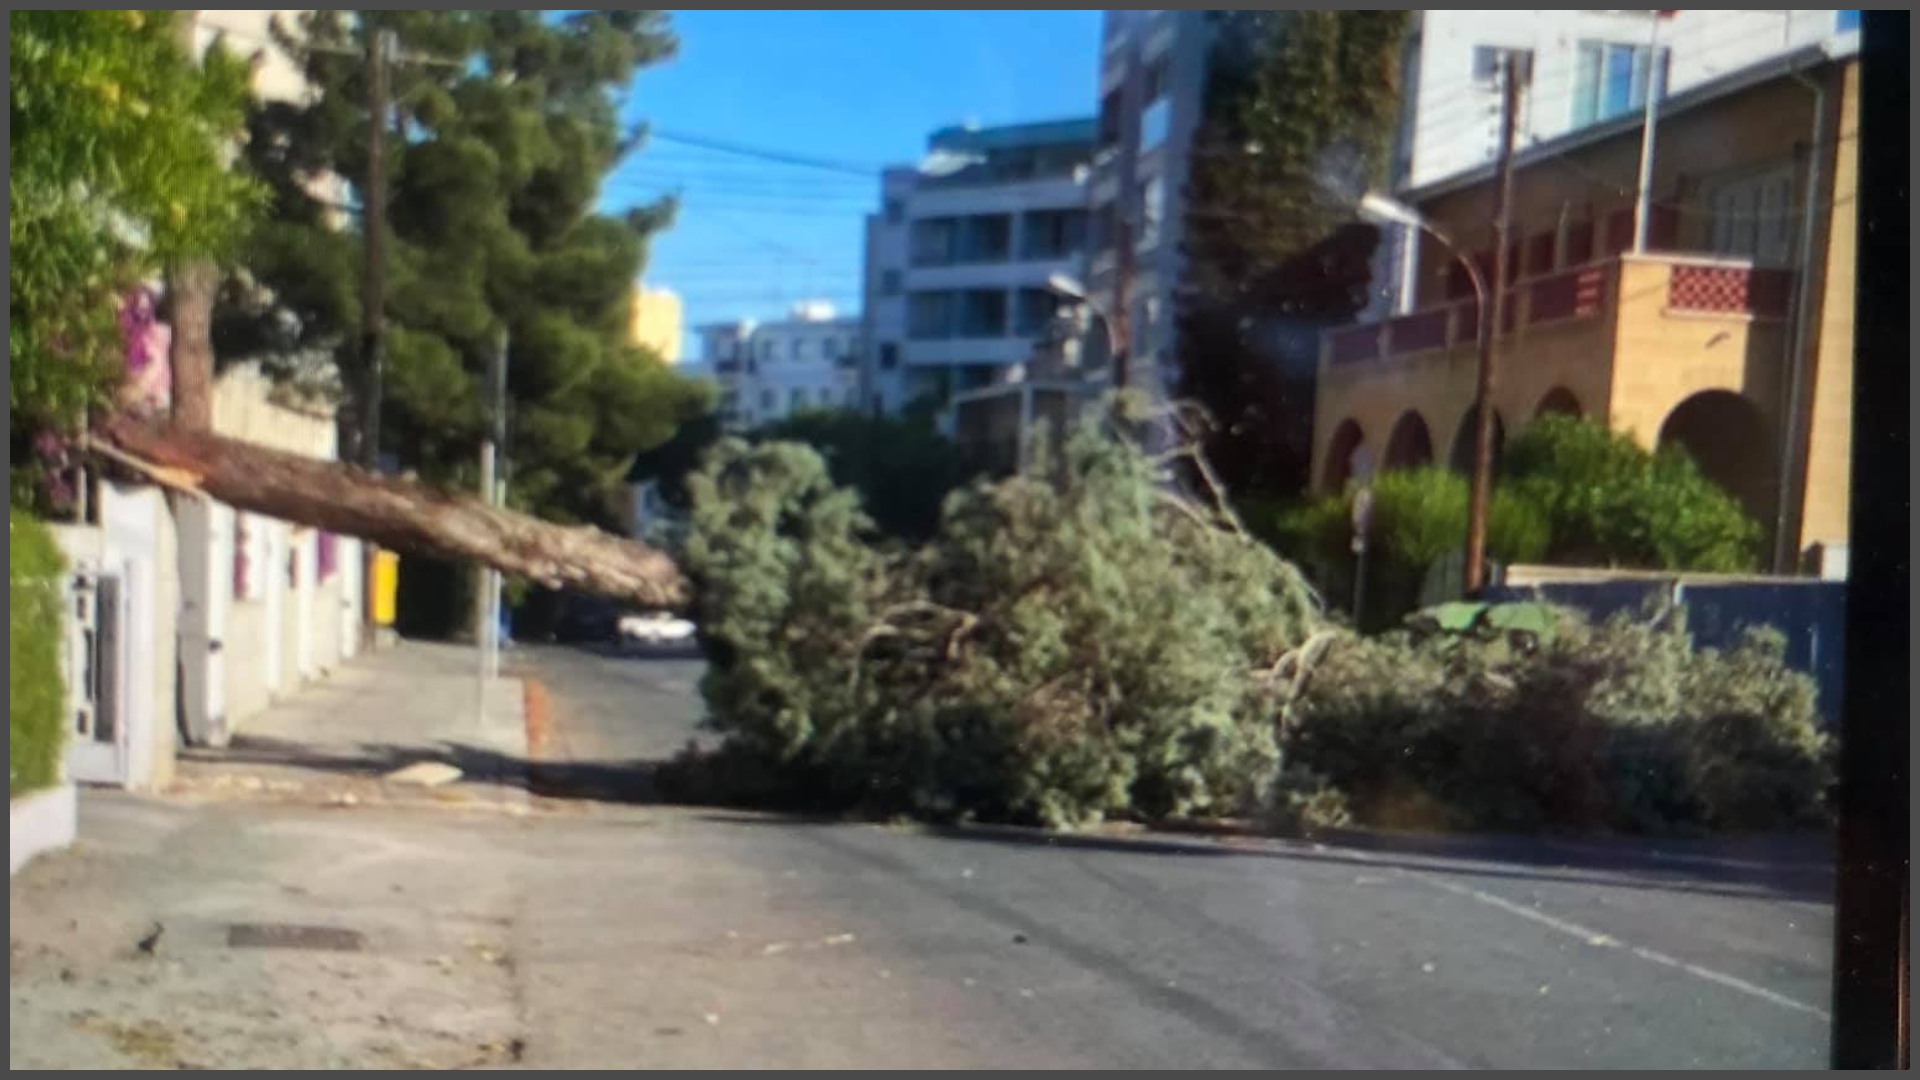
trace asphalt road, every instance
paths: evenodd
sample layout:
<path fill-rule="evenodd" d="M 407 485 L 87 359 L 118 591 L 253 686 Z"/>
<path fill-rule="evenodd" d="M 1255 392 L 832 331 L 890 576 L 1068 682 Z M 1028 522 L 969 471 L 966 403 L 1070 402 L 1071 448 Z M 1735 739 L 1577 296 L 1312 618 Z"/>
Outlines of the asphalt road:
<path fill-rule="evenodd" d="M 556 696 L 557 783 L 528 806 L 186 801 L 90 792 L 83 795 L 80 845 L 32 864 L 10 882 L 10 1064 L 14 1067 L 1138 1067 L 1821 1067 L 1826 1060 L 1831 874 L 1819 861 L 1782 861 L 1795 845 L 1748 843 L 1701 849 L 1508 843 L 1423 845 L 1380 839 L 1348 846 L 925 830 L 809 821 L 648 803 L 644 766 L 698 734 L 697 665 L 541 649 L 516 654 Z M 358 935 L 355 948 L 237 948 L 230 935 L 240 922 Z M 134 945 L 162 925 L 157 953 Z"/>
<path fill-rule="evenodd" d="M 1826 1061 L 1831 937 L 1830 874 L 1817 842 L 1745 843 L 1703 848 L 1495 843 L 1439 847 L 1375 841 L 1362 847 L 1045 836 L 1015 831 L 936 834 L 914 829 L 804 823 L 742 814 L 677 811 L 668 834 L 698 846 L 659 865 L 701 861 L 700 874 L 744 874 L 761 895 L 712 894 L 710 914 L 776 914 L 799 925 L 789 947 L 769 955 L 818 966 L 822 981 L 788 1002 L 765 990 L 751 996 L 752 1036 L 734 1044 L 742 1061 L 1126 1066 L 1819 1067 Z M 697 662 L 610 658 L 567 649 L 522 654 L 553 691 L 570 762 L 622 766 L 676 749 L 698 733 Z M 639 873 L 636 891 L 674 890 L 674 875 Z M 607 1037 L 643 1037 L 614 1022 Z M 683 1063 L 732 1063 L 697 1055 Z"/>

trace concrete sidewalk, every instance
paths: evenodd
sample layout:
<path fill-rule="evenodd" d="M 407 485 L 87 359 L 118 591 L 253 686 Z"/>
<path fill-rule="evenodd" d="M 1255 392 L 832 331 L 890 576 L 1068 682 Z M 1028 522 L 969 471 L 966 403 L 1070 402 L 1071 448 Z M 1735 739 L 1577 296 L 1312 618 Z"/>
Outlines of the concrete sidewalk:
<path fill-rule="evenodd" d="M 528 749 L 524 685 L 519 678 L 502 677 L 491 683 L 481 716 L 478 651 L 464 646 L 406 641 L 358 659 L 245 723 L 227 747 L 184 750 L 172 794 L 190 798 L 266 797 L 349 805 L 363 801 L 526 807 Z M 427 763 L 451 766 L 461 774 L 450 784 L 424 785 L 390 778 L 398 771 Z"/>

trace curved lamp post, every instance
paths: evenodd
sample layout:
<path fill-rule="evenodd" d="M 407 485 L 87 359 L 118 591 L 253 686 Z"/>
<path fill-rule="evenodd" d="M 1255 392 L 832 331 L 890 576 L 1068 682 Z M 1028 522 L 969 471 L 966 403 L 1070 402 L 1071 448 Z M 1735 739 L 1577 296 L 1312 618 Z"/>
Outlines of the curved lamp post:
<path fill-rule="evenodd" d="M 1376 223 L 1395 224 L 1425 232 L 1441 244 L 1467 273 L 1475 298 L 1477 343 L 1479 359 L 1475 400 L 1475 449 L 1473 462 L 1464 567 L 1464 587 L 1469 594 L 1481 587 L 1485 579 L 1485 546 L 1492 480 L 1493 409 L 1490 401 L 1495 363 L 1495 320 L 1499 315 L 1489 311 L 1489 290 L 1480 268 L 1459 249 L 1448 234 L 1416 209 L 1380 193 L 1369 192 L 1359 198 L 1356 209 L 1362 217 Z M 1503 253 L 1496 252 L 1495 259 L 1503 258 Z"/>

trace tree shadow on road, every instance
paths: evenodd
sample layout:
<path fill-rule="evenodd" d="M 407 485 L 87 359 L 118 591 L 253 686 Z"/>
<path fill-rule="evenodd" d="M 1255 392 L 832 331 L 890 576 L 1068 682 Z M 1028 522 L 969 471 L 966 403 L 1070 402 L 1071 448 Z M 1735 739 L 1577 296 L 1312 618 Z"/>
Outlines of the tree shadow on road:
<path fill-rule="evenodd" d="M 1746 861 L 1735 866 L 1673 856 L 1651 844 L 1607 850 L 1516 838 L 1385 836 L 1348 832 L 1326 842 L 1267 837 L 1202 838 L 1146 832 L 1127 835 L 1068 833 L 1005 826 L 913 824 L 908 830 L 954 842 L 1151 857 L 1222 859 L 1265 859 L 1299 863 L 1334 864 L 1362 869 L 1439 873 L 1454 877 L 1646 890 L 1725 898 L 1830 903 L 1833 895 L 1833 867 L 1818 861 L 1765 863 Z M 701 820 L 748 827 L 846 824 L 844 819 L 816 816 L 708 812 Z"/>
<path fill-rule="evenodd" d="M 1264 859 L 1444 873 L 1449 876 L 1663 891 L 1716 897 L 1831 902 L 1833 886 L 1830 847 L 1824 837 L 1811 835 L 1763 840 L 1732 838 L 1718 846 L 1747 858 L 1718 857 L 1714 846 L 1641 840 L 1581 843 L 1531 837 L 1460 837 L 1343 830 L 1316 842 L 1257 835 L 1189 835 L 1144 831 L 1127 835 L 1055 832 L 1014 826 L 912 824 L 913 832 L 956 842 L 1159 857 Z M 240 736 L 226 750 L 183 750 L 182 759 L 231 766 L 266 766 L 372 780 L 421 762 L 440 762 L 461 770 L 464 781 L 522 789 L 537 798 L 609 804 L 678 806 L 701 809 L 701 819 L 741 827 L 844 825 L 866 821 L 770 787 L 758 788 L 735 777 L 723 784 L 688 768 L 687 759 L 578 762 L 530 761 L 487 748 L 451 742 L 431 746 L 379 744 L 319 747 L 268 738 Z"/>

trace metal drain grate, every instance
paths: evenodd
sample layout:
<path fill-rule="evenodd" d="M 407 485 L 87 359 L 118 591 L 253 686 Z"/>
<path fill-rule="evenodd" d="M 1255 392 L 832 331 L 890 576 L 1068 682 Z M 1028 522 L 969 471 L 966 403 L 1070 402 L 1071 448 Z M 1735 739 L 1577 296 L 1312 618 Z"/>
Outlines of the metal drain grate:
<path fill-rule="evenodd" d="M 340 927 L 269 923 L 236 923 L 229 926 L 228 945 L 233 948 L 269 948 L 348 952 L 362 951 L 366 938 L 360 932 Z"/>

